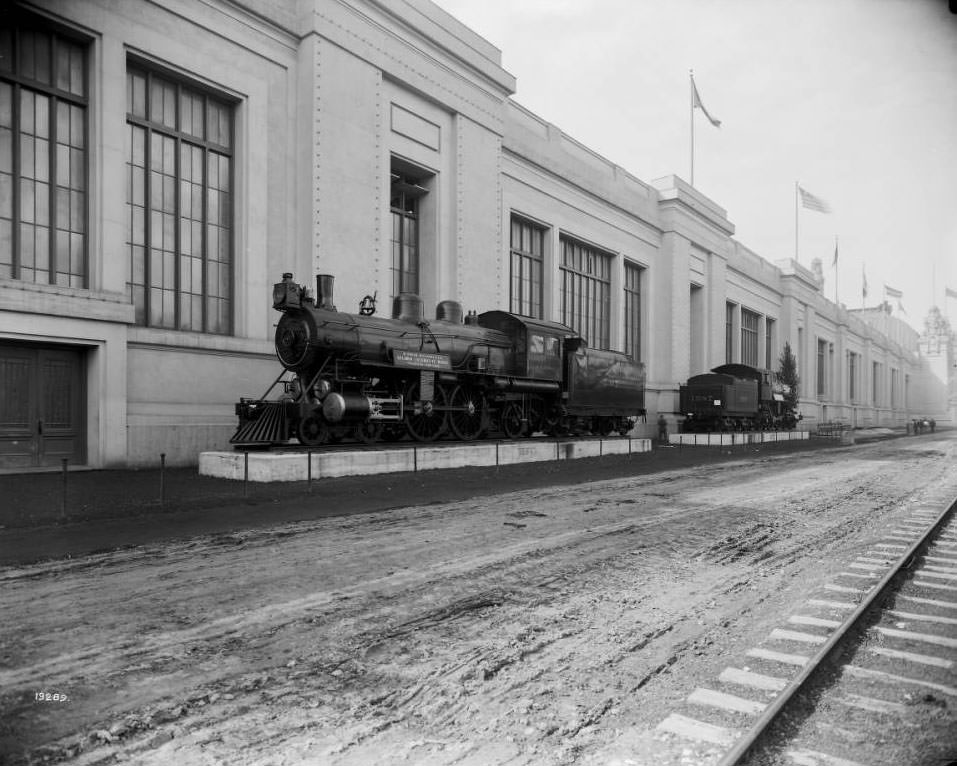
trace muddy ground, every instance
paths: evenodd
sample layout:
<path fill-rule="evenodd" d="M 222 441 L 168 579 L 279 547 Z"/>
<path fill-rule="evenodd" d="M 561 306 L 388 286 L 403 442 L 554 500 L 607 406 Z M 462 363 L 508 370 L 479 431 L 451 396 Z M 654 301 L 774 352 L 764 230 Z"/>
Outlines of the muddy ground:
<path fill-rule="evenodd" d="M 0 739 L 0 751 L 9 762 L 232 764 L 679 764 L 707 755 L 677 748 L 654 732 L 656 724 L 698 684 L 758 642 L 793 604 L 846 564 L 849 554 L 925 486 L 957 468 L 957 433 L 794 452 L 752 450 L 721 462 L 560 486 L 552 473 L 541 486 L 495 484 L 473 498 L 406 505 L 393 495 L 391 509 L 201 534 L 116 551 L 0 568 Z M 36 700 L 38 692 L 67 698 Z"/>

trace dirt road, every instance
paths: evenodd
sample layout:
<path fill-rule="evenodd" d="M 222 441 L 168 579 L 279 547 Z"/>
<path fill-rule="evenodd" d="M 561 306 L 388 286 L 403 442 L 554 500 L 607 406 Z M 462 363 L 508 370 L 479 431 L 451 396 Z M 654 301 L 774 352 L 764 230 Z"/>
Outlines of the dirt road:
<path fill-rule="evenodd" d="M 713 674 L 727 654 L 755 642 L 791 603 L 841 566 L 850 547 L 900 510 L 917 491 L 957 467 L 957 434 L 784 455 L 754 454 L 733 463 L 569 486 L 528 489 L 468 500 L 298 523 L 0 570 L 2 751 L 12 763 L 49 760 L 86 764 L 128 760 L 148 764 L 465 764 L 684 763 L 653 734 L 660 717 L 701 678 Z M 67 698 L 35 700 L 38 692 Z"/>

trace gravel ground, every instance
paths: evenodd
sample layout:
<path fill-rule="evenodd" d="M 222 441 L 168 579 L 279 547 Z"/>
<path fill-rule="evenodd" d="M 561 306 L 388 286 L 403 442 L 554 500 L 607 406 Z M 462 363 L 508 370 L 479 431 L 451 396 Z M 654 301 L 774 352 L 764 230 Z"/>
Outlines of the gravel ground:
<path fill-rule="evenodd" d="M 317 497 L 288 493 L 284 511 L 256 506 L 217 505 L 201 515 L 188 506 L 134 520 L 99 511 L 82 523 L 9 525 L 2 540 L 19 542 L 18 562 L 1 568 L 3 624 L 0 628 L 0 749 L 12 763 L 48 760 L 76 763 L 230 764 L 670 764 L 707 762 L 710 754 L 661 737 L 654 726 L 703 679 L 712 678 L 734 657 L 755 645 L 791 606 L 838 569 L 875 526 L 899 513 L 920 489 L 956 467 L 957 434 L 938 435 L 827 449 L 754 449 L 707 459 L 678 456 L 636 462 L 580 461 L 573 478 L 556 473 L 556 466 L 340 481 Z M 57 537 L 73 558 L 39 557 L 42 536 Z M 93 528 L 105 543 L 132 546 L 83 556 Z M 36 702 L 37 691 L 67 696 L 67 700 Z"/>

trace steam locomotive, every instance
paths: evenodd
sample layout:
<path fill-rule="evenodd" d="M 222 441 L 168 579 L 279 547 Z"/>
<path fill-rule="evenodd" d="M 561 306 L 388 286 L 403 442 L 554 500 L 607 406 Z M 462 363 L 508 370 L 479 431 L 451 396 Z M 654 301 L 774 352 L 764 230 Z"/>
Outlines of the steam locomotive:
<path fill-rule="evenodd" d="M 799 419 L 794 410 L 788 403 L 789 386 L 783 382 L 775 372 L 740 364 L 726 364 L 715 368 L 711 372 L 692 376 L 679 390 L 680 411 L 685 417 L 682 428 L 687 432 L 739 431 L 793 429 Z"/>
<path fill-rule="evenodd" d="M 235 408 L 240 424 L 230 442 L 238 448 L 287 444 L 292 438 L 309 447 L 351 438 L 366 442 L 407 438 L 427 443 L 445 436 L 468 441 L 496 432 L 511 439 L 539 432 L 554 435 L 577 433 L 627 433 L 644 410 L 645 366 L 622 353 L 588 348 L 585 339 L 564 325 L 496 310 L 464 316 L 460 303 L 451 300 L 438 303 L 435 320 L 425 320 L 422 298 L 405 292 L 394 299 L 392 318 L 375 317 L 376 296 L 365 296 L 356 315 L 338 311 L 333 302 L 333 276 L 317 275 L 315 294 L 286 273 L 273 289 L 273 308 L 282 313 L 275 332 L 275 349 L 283 370 L 260 399 L 242 398 Z"/>

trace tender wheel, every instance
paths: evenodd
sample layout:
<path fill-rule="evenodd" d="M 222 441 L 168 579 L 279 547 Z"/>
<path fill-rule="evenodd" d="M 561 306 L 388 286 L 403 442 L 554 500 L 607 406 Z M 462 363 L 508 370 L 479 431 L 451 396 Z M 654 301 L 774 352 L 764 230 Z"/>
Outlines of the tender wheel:
<path fill-rule="evenodd" d="M 478 392 L 459 384 L 453 389 L 449 399 L 448 425 L 455 437 L 464 441 L 474 440 L 480 436 L 486 427 L 486 403 L 484 397 Z"/>
<path fill-rule="evenodd" d="M 304 417 L 300 420 L 297 429 L 298 438 L 301 443 L 307 446 L 319 446 L 328 443 L 331 438 L 331 432 L 328 423 L 320 417 L 313 414 Z"/>
<path fill-rule="evenodd" d="M 357 424 L 354 428 L 353 434 L 356 439 L 362 443 L 371 444 L 379 440 L 382 432 L 382 424 L 372 421 L 368 421 Z"/>
<path fill-rule="evenodd" d="M 408 432 L 413 439 L 424 442 L 429 442 L 437 439 L 446 431 L 447 422 L 446 401 L 443 389 L 437 385 L 434 390 L 434 398 L 430 401 L 420 402 L 419 384 L 415 383 L 410 386 L 406 396 L 406 410 L 405 421 Z"/>
<path fill-rule="evenodd" d="M 556 408 L 551 408 L 546 411 L 543 420 L 541 430 L 545 432 L 548 436 L 557 436 L 562 435 L 564 429 L 561 426 L 561 416 L 559 412 Z"/>
<path fill-rule="evenodd" d="M 607 417 L 601 417 L 597 419 L 594 430 L 599 436 L 606 437 L 614 430 L 614 423 L 612 419 Z"/>
<path fill-rule="evenodd" d="M 520 437 L 524 431 L 526 423 L 522 416 L 522 410 L 519 404 L 515 402 L 510 402 L 505 407 L 501 416 L 501 426 L 502 430 L 508 438 L 513 439 Z"/>

